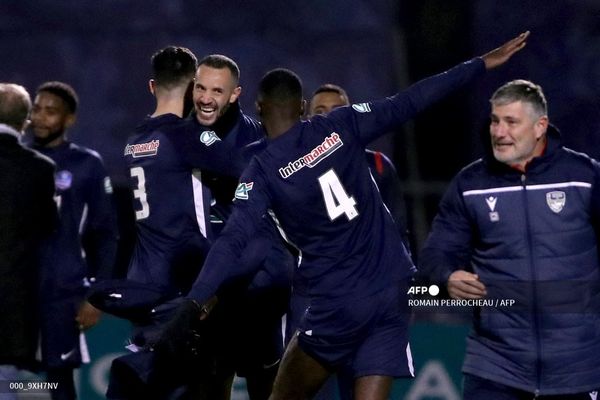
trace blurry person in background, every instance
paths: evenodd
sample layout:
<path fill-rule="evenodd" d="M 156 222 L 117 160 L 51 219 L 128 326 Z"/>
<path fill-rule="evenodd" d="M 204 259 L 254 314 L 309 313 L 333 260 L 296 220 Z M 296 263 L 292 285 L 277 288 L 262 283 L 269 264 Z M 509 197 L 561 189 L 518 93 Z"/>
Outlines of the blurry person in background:
<path fill-rule="evenodd" d="M 17 394 L 9 390 L 8 383 L 19 380 L 19 369 L 37 370 L 36 352 L 39 338 L 38 308 L 39 256 L 41 241 L 50 235 L 56 226 L 58 217 L 54 195 L 54 166 L 51 160 L 21 144 L 21 137 L 28 124 L 31 102 L 29 94 L 21 85 L 0 82 L 0 305 L 0 400 L 17 400 Z"/>
<path fill-rule="evenodd" d="M 55 180 L 60 219 L 58 230 L 46 245 L 43 253 L 40 284 L 40 308 L 42 344 L 42 359 L 49 381 L 58 383 L 58 387 L 50 392 L 53 400 L 76 399 L 73 370 L 89 360 L 89 356 L 84 331 L 96 325 L 102 313 L 86 300 L 90 287 L 97 281 L 110 278 L 114 267 L 118 237 L 111 182 L 100 156 L 97 152 L 73 143 L 67 139 L 67 131 L 75 122 L 79 98 L 71 86 L 62 82 L 52 81 L 44 83 L 37 88 L 31 115 L 33 138 L 32 148 L 53 160 L 56 165 Z"/>

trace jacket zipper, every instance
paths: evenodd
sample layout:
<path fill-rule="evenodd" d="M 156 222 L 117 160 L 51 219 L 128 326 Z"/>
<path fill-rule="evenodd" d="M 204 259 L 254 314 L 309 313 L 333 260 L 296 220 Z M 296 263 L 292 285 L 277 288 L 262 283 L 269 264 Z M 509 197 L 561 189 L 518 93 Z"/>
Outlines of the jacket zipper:
<path fill-rule="evenodd" d="M 541 384 L 541 343 L 539 329 L 540 325 L 537 301 L 537 278 L 535 262 L 533 255 L 533 245 L 528 204 L 528 198 L 526 184 L 527 176 L 523 173 L 521 176 L 521 182 L 523 190 L 523 194 L 525 215 L 525 220 L 529 253 L 529 260 L 530 264 L 532 281 L 531 282 L 533 294 L 532 299 L 532 313 L 534 328 L 534 335 L 536 342 L 536 384 L 534 394 L 534 398 L 538 398 Z"/>

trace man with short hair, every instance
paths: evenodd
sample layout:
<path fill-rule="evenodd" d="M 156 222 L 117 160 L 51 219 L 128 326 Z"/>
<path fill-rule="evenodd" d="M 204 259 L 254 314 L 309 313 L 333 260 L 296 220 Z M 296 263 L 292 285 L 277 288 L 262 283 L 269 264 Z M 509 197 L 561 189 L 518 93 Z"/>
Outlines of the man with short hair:
<path fill-rule="evenodd" d="M 288 346 L 276 379 L 271 400 L 307 399 L 314 395 L 334 370 L 350 364 L 355 378 L 354 395 L 357 400 L 387 400 L 394 378 L 414 375 L 408 339 L 408 283 L 414 268 L 391 217 L 384 205 L 370 175 L 364 153 L 365 146 L 379 135 L 398 126 L 435 101 L 489 69 L 500 65 L 525 46 L 526 32 L 491 52 L 414 85 L 390 98 L 337 109 L 326 115 L 318 115 L 307 121 L 301 121 L 304 105 L 301 82 L 297 75 L 286 69 L 272 70 L 264 76 L 259 85 L 257 108 L 269 139 L 267 147 L 253 159 L 241 177 L 233 213 L 218 241 L 212 246 L 204 266 L 189 294 L 189 301 L 180 306 L 177 316 L 169 323 L 162 336 L 162 343 L 169 343 L 171 333 L 186 329 L 191 318 L 205 318 L 212 298 L 224 281 L 248 272 L 237 261 L 246 243 L 255 233 L 265 212 L 274 215 L 286 238 L 300 250 L 299 265 L 295 270 L 293 298 L 296 294 L 312 297 L 299 330 Z"/>
<path fill-rule="evenodd" d="M 490 145 L 488 154 L 461 170 L 451 183 L 441 202 L 430 233 L 420 256 L 422 271 L 438 283 L 447 285 L 449 294 L 454 299 L 500 301 L 500 306 L 475 307 L 476 317 L 467 340 L 467 351 L 463 366 L 465 400 L 496 399 L 516 400 L 533 398 L 571 400 L 596 398 L 588 393 L 600 387 L 600 367 L 596 359 L 600 349 L 600 323 L 597 317 L 600 307 L 600 263 L 598 255 L 600 220 L 600 164 L 587 156 L 562 147 L 559 131 L 549 123 L 546 100 L 541 87 L 527 80 L 514 80 L 500 87 L 491 98 Z M 502 306 L 502 301 L 513 306 Z"/>
<path fill-rule="evenodd" d="M 21 137 L 27 126 L 31 103 L 29 93 L 20 85 L 9 83 L 0 83 L 0 291 L 0 382 L 2 386 L 1 400 L 17 400 L 16 392 L 9 393 L 8 383 L 18 380 L 18 369 L 36 369 L 36 351 L 38 344 L 38 280 L 40 264 L 39 255 L 41 241 L 50 235 L 56 226 L 58 216 L 54 199 L 54 166 L 51 160 L 21 144 Z"/>
<path fill-rule="evenodd" d="M 244 146 L 265 136 L 259 122 L 243 114 L 237 101 L 241 88 L 239 84 L 239 68 L 234 61 L 224 55 L 209 55 L 200 61 L 196 72 L 175 70 L 174 65 L 188 65 L 189 61 L 156 63 L 159 59 L 181 56 L 185 53 L 164 49 L 153 57 L 153 65 L 170 65 L 172 73 L 179 76 L 179 93 L 173 91 L 177 87 L 165 88 L 155 71 L 154 93 L 160 105 L 165 97 L 182 98 L 181 93 L 192 78 L 194 110 L 187 118 L 181 120 L 180 108 L 160 108 L 137 129 L 135 134 L 128 139 L 125 154 L 130 169 L 134 191 L 139 239 L 132 259 L 128 277 L 133 280 L 148 283 L 175 294 L 188 293 L 210 245 L 229 215 L 238 177 L 246 163 L 241 154 Z M 251 399 L 258 400 L 268 398 L 283 349 L 281 329 L 281 316 L 286 309 L 292 261 L 273 228 L 267 225 L 257 239 L 248 244 L 247 251 L 241 261 L 261 265 L 261 272 L 235 285 L 249 286 L 243 295 L 223 296 L 211 322 L 210 354 L 205 354 L 205 359 L 217 358 L 210 385 L 200 389 L 201 394 L 213 399 L 228 396 L 235 373 L 246 378 Z M 250 311 L 268 303 L 268 311 L 252 318 Z M 262 281 L 278 280 L 283 289 L 274 290 Z M 250 323 L 256 327 L 240 338 L 238 332 Z M 223 382 L 225 389 L 217 394 L 219 382 Z M 150 152 L 143 152 L 153 143 L 155 148 Z"/>
<path fill-rule="evenodd" d="M 101 313 L 86 300 L 89 288 L 95 281 L 110 278 L 114 265 L 118 238 L 111 183 L 100 156 L 94 151 L 70 142 L 66 137 L 68 129 L 75 123 L 79 98 L 71 86 L 62 82 L 52 81 L 44 83 L 37 88 L 31 116 L 34 137 L 32 147 L 53 160 L 58 168 L 55 177 L 60 217 L 59 229 L 47 245 L 44 254 L 41 281 L 42 360 L 47 370 L 47 380 L 58 383 L 57 388 L 51 391 L 53 399 L 76 399 L 73 370 L 89 360 L 83 332 L 96 324 Z"/>

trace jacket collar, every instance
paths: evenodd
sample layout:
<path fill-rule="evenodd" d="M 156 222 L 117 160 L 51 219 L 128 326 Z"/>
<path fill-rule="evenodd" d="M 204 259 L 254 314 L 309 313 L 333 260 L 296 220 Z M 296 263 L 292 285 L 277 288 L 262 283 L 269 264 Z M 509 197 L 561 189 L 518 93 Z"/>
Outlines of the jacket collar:
<path fill-rule="evenodd" d="M 545 165 L 556 155 L 558 151 L 563 145 L 560 131 L 555 126 L 550 124 L 548 127 L 546 134 L 547 144 L 544 152 L 541 156 L 533 158 L 527 165 L 525 173 L 528 173 L 537 169 L 541 165 Z M 510 166 L 500 162 L 495 159 L 491 148 L 491 144 L 488 136 L 486 148 L 486 153 L 484 157 L 484 161 L 490 170 L 497 173 L 503 173 L 512 172 L 516 174 L 523 174 Z"/>
<path fill-rule="evenodd" d="M 226 112 L 211 126 L 205 126 L 199 123 L 196 117 L 195 112 L 192 112 L 189 118 L 192 118 L 197 124 L 206 129 L 214 131 L 218 137 L 222 139 L 228 135 L 234 128 L 238 121 L 241 113 L 241 109 L 238 100 L 230 105 Z"/>
<path fill-rule="evenodd" d="M 22 134 L 17 131 L 17 130 L 10 126 L 5 124 L 0 123 L 0 134 L 4 134 L 8 135 L 13 136 L 20 142 Z"/>

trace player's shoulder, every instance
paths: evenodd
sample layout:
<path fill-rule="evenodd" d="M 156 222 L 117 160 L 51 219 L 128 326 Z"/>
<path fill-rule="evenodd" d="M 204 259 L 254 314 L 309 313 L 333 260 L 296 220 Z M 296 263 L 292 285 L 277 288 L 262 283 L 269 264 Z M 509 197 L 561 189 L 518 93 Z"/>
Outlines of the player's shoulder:
<path fill-rule="evenodd" d="M 23 146 L 23 150 L 27 155 L 30 159 L 32 164 L 36 165 L 36 168 L 45 169 L 51 171 L 55 169 L 56 165 L 54 161 L 49 157 L 34 149 Z"/>
<path fill-rule="evenodd" d="M 94 163 L 98 162 L 102 164 L 102 156 L 95 150 L 88 147 L 71 142 L 67 142 L 68 150 L 72 157 L 76 157 L 77 159 L 84 160 Z"/>
<path fill-rule="evenodd" d="M 155 134 L 163 132 L 167 133 L 171 132 L 180 127 L 183 121 L 185 120 L 174 114 L 165 114 L 154 117 L 147 116 L 141 123 L 136 126 L 133 136 L 143 137 L 144 136 Z"/>

